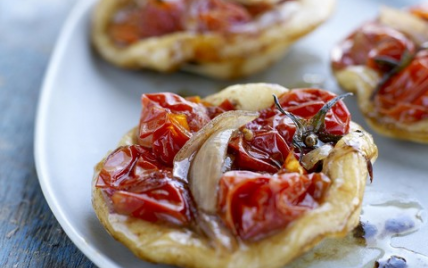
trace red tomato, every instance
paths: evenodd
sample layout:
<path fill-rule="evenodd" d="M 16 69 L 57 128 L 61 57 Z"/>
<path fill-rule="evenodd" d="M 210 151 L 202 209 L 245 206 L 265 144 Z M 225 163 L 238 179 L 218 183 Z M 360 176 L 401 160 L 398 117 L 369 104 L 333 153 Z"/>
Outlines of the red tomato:
<path fill-rule="evenodd" d="M 280 169 L 284 161 L 290 150 L 289 146 L 282 136 L 275 130 L 268 130 L 262 129 L 253 131 L 248 129 L 248 130 L 253 132 L 253 137 L 251 140 L 247 140 L 242 132 L 237 136 L 233 137 L 230 141 L 229 146 L 229 151 L 236 156 L 234 163 L 235 168 L 263 172 L 275 173 Z"/>
<path fill-rule="evenodd" d="M 158 173 L 161 175 L 165 175 L 165 177 L 153 178 L 146 179 L 143 185 L 138 188 L 131 191 L 116 191 L 112 194 L 111 198 L 114 210 L 120 214 L 129 215 L 151 222 L 163 222 L 181 226 L 185 226 L 190 224 L 192 220 L 191 210 L 189 202 L 188 190 L 184 186 L 182 182 L 172 179 L 172 173 Z"/>
<path fill-rule="evenodd" d="M 185 9 L 185 4 L 183 0 L 162 1 L 156 0 L 148 0 L 139 12 L 140 16 L 141 38 L 148 37 L 159 36 L 178 31 L 182 30 L 182 25 L 181 20 L 182 14 Z"/>
<path fill-rule="evenodd" d="M 148 0 L 141 6 L 128 6 L 117 12 L 115 18 L 109 27 L 110 37 L 120 45 L 129 45 L 143 38 L 159 36 L 182 30 L 181 17 L 185 7 L 184 1 L 180 0 L 168 1 Z"/>
<path fill-rule="evenodd" d="M 235 106 L 232 102 L 227 99 L 220 104 L 221 105 L 215 106 L 211 105 L 210 103 L 204 102 L 205 107 L 206 105 L 208 116 L 212 119 L 218 115 L 224 112 L 228 111 L 235 110 Z"/>
<path fill-rule="evenodd" d="M 160 221 L 180 225 L 185 225 L 189 224 L 192 218 L 189 202 L 188 190 L 182 182 L 172 179 L 172 174 L 171 169 L 164 166 L 157 161 L 155 156 L 150 150 L 138 145 L 120 147 L 108 156 L 100 172 L 96 185 L 97 187 L 105 189 L 107 193 L 111 198 L 114 211 L 118 213 L 128 215 L 148 221 L 153 222 Z"/>
<path fill-rule="evenodd" d="M 192 0 L 188 8 L 188 12 L 185 20 L 188 28 L 200 31 L 207 31 L 228 32 L 235 26 L 249 22 L 251 20 L 251 16 L 247 10 L 243 6 L 224 0 Z"/>
<path fill-rule="evenodd" d="M 145 177 L 150 174 L 164 168 L 156 159 L 152 152 L 139 145 L 132 146 L 122 146 L 117 149 L 108 156 L 99 175 L 97 182 L 97 187 L 108 187 L 116 190 L 127 189 L 134 186 L 136 182 L 139 182 L 141 177 Z"/>
<path fill-rule="evenodd" d="M 210 120 L 207 114 L 206 108 L 201 104 L 190 102 L 179 96 L 172 93 L 158 93 L 156 94 L 144 94 L 142 97 L 142 110 L 140 119 L 138 139 L 139 144 L 145 147 L 153 149 L 153 152 L 161 162 L 169 166 L 172 166 L 173 159 L 179 150 L 191 136 L 193 132 L 196 132 Z"/>
<path fill-rule="evenodd" d="M 309 209 L 316 208 L 323 197 L 331 182 L 326 176 L 321 173 L 315 173 L 308 175 L 301 175 L 297 173 L 286 173 L 271 175 L 246 171 L 231 171 L 224 174 L 220 182 L 218 201 L 219 207 L 219 214 L 226 225 L 237 235 L 245 240 L 258 240 L 275 232 L 286 227 L 291 222 L 299 217 Z"/>
<path fill-rule="evenodd" d="M 248 124 L 242 129 L 238 136 L 233 137 L 229 144 L 229 152 L 235 156 L 234 167 L 237 169 L 243 169 L 255 171 L 262 171 L 272 173 L 277 172 L 281 167 L 290 151 L 290 146 L 296 127 L 289 117 L 279 112 L 274 105 L 272 107 L 260 112 L 260 117 Z M 282 95 L 279 99 L 281 105 L 283 109 L 303 118 L 307 119 L 311 118 L 321 109 L 324 104 L 335 97 L 335 95 L 326 91 L 318 89 L 296 89 Z M 349 124 L 351 119 L 350 114 L 343 102 L 338 102 L 326 115 L 325 122 L 326 132 L 332 134 L 343 135 L 349 132 Z M 244 129 L 251 132 L 252 136 L 250 139 L 243 133 Z"/>
<path fill-rule="evenodd" d="M 417 122 L 424 119 L 428 119 L 428 51 L 424 51 L 419 53 L 418 53 L 414 60 L 402 71 L 387 81 L 381 88 L 375 97 L 375 104 L 380 112 L 400 122 L 407 123 Z"/>
<path fill-rule="evenodd" d="M 389 27 L 375 23 L 369 23 L 364 25 L 353 33 L 341 43 L 333 49 L 332 56 L 332 68 L 335 70 L 339 70 L 349 66 L 358 65 L 366 65 L 374 69 L 383 72 L 388 72 L 392 67 L 384 64 L 380 64 L 374 59 L 381 58 L 387 58 L 394 61 L 400 61 L 404 51 L 415 52 L 415 44 L 403 34 Z"/>

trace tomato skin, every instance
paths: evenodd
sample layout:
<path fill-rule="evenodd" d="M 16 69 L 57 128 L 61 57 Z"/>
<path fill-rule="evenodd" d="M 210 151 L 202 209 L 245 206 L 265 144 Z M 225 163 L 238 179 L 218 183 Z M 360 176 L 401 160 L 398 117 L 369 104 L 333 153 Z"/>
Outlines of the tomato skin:
<path fill-rule="evenodd" d="M 118 12 L 115 19 L 110 23 L 108 30 L 112 39 L 119 45 L 129 45 L 136 42 L 141 39 L 145 38 L 161 36 L 167 34 L 183 30 L 181 21 L 182 19 L 182 14 L 185 8 L 185 3 L 181 0 L 168 1 L 146 0 L 142 6 L 132 5 L 126 7 Z"/>
<path fill-rule="evenodd" d="M 411 53 L 415 53 L 415 44 L 403 34 L 389 27 L 373 22 L 364 25 L 354 32 L 341 43 L 333 49 L 332 56 L 332 66 L 333 70 L 340 70 L 348 66 L 361 65 L 365 65 L 383 73 L 388 71 L 392 68 L 386 65 L 378 64 L 374 59 L 381 57 L 386 57 L 392 60 L 400 61 L 405 50 Z"/>
<path fill-rule="evenodd" d="M 185 2 L 181 0 L 167 1 L 152 0 L 148 0 L 145 5 L 140 11 L 141 37 L 144 38 L 164 35 L 170 33 L 179 31 L 183 29 L 181 25 L 181 15 L 185 8 Z"/>
<path fill-rule="evenodd" d="M 188 8 L 189 10 L 185 17 L 185 22 L 191 30 L 194 30 L 204 32 L 210 31 L 223 32 L 230 32 L 235 26 L 245 24 L 251 20 L 251 15 L 243 6 L 224 0 L 191 0 Z"/>
<path fill-rule="evenodd" d="M 242 128 L 240 133 L 236 136 L 232 138 L 229 144 L 229 153 L 235 156 L 234 168 L 263 172 L 275 173 L 280 169 L 291 149 L 290 147 L 296 128 L 294 124 L 289 117 L 281 113 L 277 109 L 275 105 L 260 112 L 260 116 Z M 279 101 L 283 109 L 303 118 L 308 119 L 314 116 L 323 106 L 327 102 L 335 97 L 335 95 L 326 91 L 318 89 L 307 88 L 293 90 L 279 97 Z M 351 117 L 349 112 L 343 102 L 338 102 L 326 115 L 325 122 L 326 132 L 331 134 L 340 135 L 346 135 L 349 131 Z M 245 128 L 246 131 L 251 131 L 253 138 L 247 140 L 242 132 Z"/>
<path fill-rule="evenodd" d="M 428 119 L 428 51 L 423 51 L 418 53 L 409 65 L 399 73 L 395 75 L 382 86 L 375 97 L 375 105 L 379 111 L 379 112 L 392 118 L 399 122 L 406 123 L 413 123 L 421 120 Z"/>
<path fill-rule="evenodd" d="M 150 222 L 160 222 L 182 226 L 186 226 L 190 224 L 192 220 L 191 208 L 189 202 L 190 198 L 188 192 L 183 183 L 177 180 L 171 179 L 172 175 L 169 171 L 169 173 L 159 173 L 166 177 L 154 178 L 146 178 L 144 185 L 140 190 L 134 189 L 131 191 L 116 191 L 112 194 L 111 198 L 114 210 L 119 214 L 128 215 Z"/>
<path fill-rule="evenodd" d="M 251 141 L 246 140 L 243 133 L 240 133 L 239 135 L 232 138 L 229 143 L 229 151 L 236 156 L 234 164 L 236 168 L 261 172 L 275 173 L 280 169 L 284 161 L 290 150 L 290 147 L 277 131 L 273 130 L 261 130 L 257 131 L 254 131 L 254 137 Z"/>
<path fill-rule="evenodd" d="M 186 100 L 178 95 L 171 93 L 158 93 L 156 94 L 144 94 L 142 97 L 142 109 L 139 126 L 138 143 L 143 146 L 149 148 L 153 148 L 154 153 L 162 163 L 172 167 L 173 158 L 179 150 L 187 141 L 193 133 L 197 131 L 210 120 L 207 114 L 206 108 L 201 104 L 194 103 Z"/>
<path fill-rule="evenodd" d="M 133 187 L 140 179 L 140 178 L 160 170 L 164 168 L 157 160 L 151 151 L 139 145 L 135 145 L 131 146 L 121 146 L 114 151 L 107 157 L 99 174 L 96 186 L 102 188 L 110 188 L 116 190 L 125 190 Z"/>
<path fill-rule="evenodd" d="M 213 106 L 212 104 L 205 102 L 204 101 L 204 105 L 206 106 L 208 116 L 212 119 L 224 112 L 234 110 L 236 109 L 234 104 L 230 101 L 227 99 L 217 106 Z"/>
<path fill-rule="evenodd" d="M 155 155 L 149 150 L 139 145 L 121 146 L 110 154 L 105 161 L 97 179 L 96 187 L 103 189 L 110 198 L 112 202 L 113 210 L 117 213 L 131 216 L 152 222 L 163 222 L 183 226 L 188 225 L 192 220 L 192 216 L 189 193 L 183 182 L 172 179 L 172 170 L 158 162 Z"/>
<path fill-rule="evenodd" d="M 246 171 L 229 171 L 223 175 L 220 182 L 218 202 L 220 216 L 226 225 L 237 235 L 244 240 L 259 240 L 286 227 L 291 222 L 299 217 L 309 210 L 315 208 L 322 199 L 331 182 L 326 176 L 321 173 L 315 173 L 308 175 L 303 175 L 296 173 L 282 173 L 271 175 Z"/>

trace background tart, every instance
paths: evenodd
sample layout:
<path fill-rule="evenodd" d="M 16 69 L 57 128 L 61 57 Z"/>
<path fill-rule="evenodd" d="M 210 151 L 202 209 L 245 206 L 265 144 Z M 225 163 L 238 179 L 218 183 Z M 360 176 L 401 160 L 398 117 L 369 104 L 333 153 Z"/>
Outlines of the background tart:
<path fill-rule="evenodd" d="M 408 10 L 398 10 L 383 6 L 376 21 L 366 23 L 352 33 L 332 50 L 332 64 L 333 72 L 340 86 L 346 90 L 357 93 L 359 106 L 368 124 L 376 131 L 385 136 L 424 143 L 428 143 L 428 80 L 428 19 L 423 11 L 424 6 L 420 5 Z"/>
<path fill-rule="evenodd" d="M 102 0 L 97 4 L 93 17 L 92 38 L 94 46 L 101 56 L 111 63 L 121 67 L 135 69 L 145 68 L 163 72 L 171 72 L 179 69 L 221 79 L 229 79 L 247 76 L 264 69 L 284 56 L 290 46 L 300 38 L 313 30 L 327 19 L 332 13 L 335 1 L 302 0 L 272 1 L 246 1 L 242 4 L 236 3 L 232 5 L 249 6 L 243 11 L 246 15 L 233 16 L 230 21 L 247 21 L 234 28 L 225 30 L 221 19 L 209 17 L 212 30 L 194 26 L 195 22 L 191 20 L 176 29 L 169 24 L 162 27 L 167 34 L 148 33 L 146 38 L 135 40 L 124 46 L 118 44 L 113 40 L 109 30 L 117 12 L 125 6 L 142 1 L 126 0 Z M 213 1 L 222 1 L 218 6 L 233 3 L 224 0 L 209 0 Z M 249 10 L 251 6 L 255 7 L 254 11 Z M 171 24 L 176 25 L 173 19 Z M 228 12 L 232 9 L 227 7 Z"/>

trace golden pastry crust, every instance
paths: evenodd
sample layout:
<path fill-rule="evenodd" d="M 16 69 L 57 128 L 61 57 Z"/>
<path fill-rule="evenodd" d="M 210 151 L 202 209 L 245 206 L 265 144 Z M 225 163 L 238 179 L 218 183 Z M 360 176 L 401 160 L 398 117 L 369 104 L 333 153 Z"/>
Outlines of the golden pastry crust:
<path fill-rule="evenodd" d="M 355 123 L 351 123 L 351 131 L 342 138 L 324 160 L 323 171 L 332 181 L 331 186 L 323 203 L 318 207 L 309 211 L 278 233 L 259 241 L 245 243 L 241 241 L 235 249 L 219 248 L 214 248 L 206 238 L 199 236 L 186 229 L 175 228 L 162 225 L 158 225 L 112 212 L 101 190 L 95 187 L 95 182 L 104 161 L 102 161 L 96 166 L 92 189 L 93 193 L 92 202 L 97 215 L 103 225 L 113 237 L 124 244 L 139 257 L 150 262 L 171 264 L 180 266 L 197 268 L 202 267 L 281 267 L 314 246 L 325 237 L 338 236 L 343 236 L 358 224 L 363 194 L 368 173 L 368 161 L 373 162 L 377 156 L 377 148 L 373 142 L 372 137 Z M 242 86 L 235 86 L 227 88 L 215 96 L 218 101 L 222 98 L 234 98 L 239 93 L 247 98 L 259 98 L 247 93 L 260 88 L 263 95 L 269 96 L 280 91 L 287 92 L 288 90 L 277 85 L 261 84 L 249 84 Z M 119 145 L 129 145 L 135 143 L 136 129 L 133 129 L 122 138 Z"/>
<path fill-rule="evenodd" d="M 186 31 L 169 34 L 163 36 L 143 39 L 129 46 L 122 48 L 116 46 L 106 32 L 113 14 L 119 8 L 132 0 L 101 0 L 96 7 L 93 18 L 92 37 L 94 46 L 103 57 L 110 62 L 121 67 L 134 69 L 147 68 L 162 72 L 171 72 L 179 69 L 221 79 L 232 79 L 247 76 L 264 69 L 284 56 L 290 45 L 313 30 L 327 19 L 333 11 L 335 0 L 306 0 L 290 1 L 279 4 L 276 9 L 265 14 L 263 19 L 249 23 L 248 27 L 252 29 L 245 32 L 226 35 L 214 32 L 200 33 Z M 261 26 L 270 20 L 276 21 L 266 26 Z"/>

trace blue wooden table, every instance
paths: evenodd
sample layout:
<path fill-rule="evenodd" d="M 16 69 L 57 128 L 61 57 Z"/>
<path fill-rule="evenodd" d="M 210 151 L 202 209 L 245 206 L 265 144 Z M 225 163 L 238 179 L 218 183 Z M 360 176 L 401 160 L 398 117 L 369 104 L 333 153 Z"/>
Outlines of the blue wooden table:
<path fill-rule="evenodd" d="M 0 3 L 0 267 L 95 267 L 70 241 L 61 228 L 49 208 L 41 191 L 36 174 L 33 152 L 33 140 L 35 119 L 38 97 L 43 77 L 57 37 L 68 14 L 75 1 L 71 0 L 29 0 L 25 1 L 3 0 Z"/>

